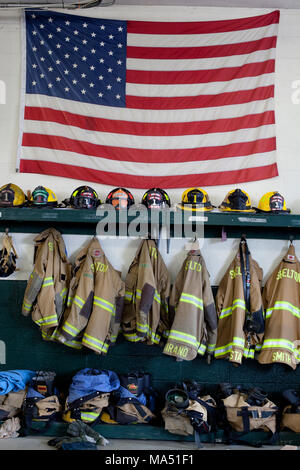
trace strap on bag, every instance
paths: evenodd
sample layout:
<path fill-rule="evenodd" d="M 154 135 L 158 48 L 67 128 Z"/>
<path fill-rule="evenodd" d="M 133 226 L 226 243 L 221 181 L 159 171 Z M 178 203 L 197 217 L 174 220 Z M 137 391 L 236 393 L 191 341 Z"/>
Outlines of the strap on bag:
<path fill-rule="evenodd" d="M 248 326 L 248 322 L 249 324 L 251 318 L 250 307 L 250 289 L 251 283 L 250 266 L 249 259 L 250 253 L 245 236 L 242 236 L 239 247 L 240 258 L 243 287 L 246 311 L 244 327 L 244 331 L 246 335 L 247 348 L 251 348 L 251 341 L 250 332 Z M 244 255 L 243 250 L 243 246 L 245 247 L 246 269 L 245 268 Z"/>

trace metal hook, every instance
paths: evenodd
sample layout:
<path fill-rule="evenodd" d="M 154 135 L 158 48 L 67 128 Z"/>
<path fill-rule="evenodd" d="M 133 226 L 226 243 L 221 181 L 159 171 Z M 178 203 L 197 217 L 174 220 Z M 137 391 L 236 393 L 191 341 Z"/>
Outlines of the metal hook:
<path fill-rule="evenodd" d="M 290 245 L 293 245 L 294 237 L 294 235 L 290 235 L 289 237 Z"/>

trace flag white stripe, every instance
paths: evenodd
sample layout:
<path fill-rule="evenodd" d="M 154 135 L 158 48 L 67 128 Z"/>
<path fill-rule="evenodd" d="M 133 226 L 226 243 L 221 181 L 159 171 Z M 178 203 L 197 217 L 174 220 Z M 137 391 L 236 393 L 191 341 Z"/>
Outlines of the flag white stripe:
<path fill-rule="evenodd" d="M 244 54 L 231 56 L 197 59 L 179 59 L 175 60 L 171 59 L 166 60 L 158 59 L 138 59 L 127 57 L 127 70 L 168 71 L 186 71 L 209 70 L 227 67 L 241 67 L 242 65 L 257 62 L 261 62 L 272 59 L 275 59 L 275 55 L 276 49 L 274 48 L 258 51 L 248 54 Z"/>
<path fill-rule="evenodd" d="M 118 108 L 106 106 L 102 106 L 85 103 L 75 102 L 70 100 L 43 95 L 28 94 L 26 97 L 26 106 L 50 108 L 56 110 L 63 111 L 98 118 L 139 122 L 160 123 L 193 122 L 220 119 L 235 118 L 252 114 L 258 114 L 274 109 L 274 98 L 227 106 L 194 109 L 190 109 L 187 114 L 181 110 L 145 110 L 129 108 Z"/>
<path fill-rule="evenodd" d="M 124 148 L 147 149 L 189 149 L 193 148 L 222 146 L 231 144 L 233 142 L 250 142 L 262 138 L 266 139 L 275 136 L 275 125 L 267 125 L 257 128 L 243 129 L 231 132 L 225 132 L 197 135 L 159 136 L 151 136 L 123 134 L 119 134 L 86 130 L 73 126 L 67 126 L 52 122 L 40 122 L 39 127 L 37 131 L 36 121 L 28 120 L 24 122 L 24 132 L 65 137 L 71 139 L 78 141 L 88 142 L 93 144 Z"/>
<path fill-rule="evenodd" d="M 218 172 L 231 171 L 249 168 L 269 165 L 275 162 L 275 151 L 260 154 L 256 154 L 248 156 L 219 159 L 212 170 L 211 161 L 188 162 L 167 164 L 154 163 L 156 164 L 129 162 L 123 161 L 121 166 L 119 161 L 97 157 L 81 155 L 71 152 L 58 150 L 44 149 L 41 153 L 39 148 L 33 147 L 24 147 L 22 159 L 35 159 L 46 162 L 48 161 L 68 165 L 77 165 L 78 167 L 91 168 L 102 171 L 129 174 L 134 174 L 138 176 L 158 176 L 185 175 L 212 172 Z"/>
<path fill-rule="evenodd" d="M 272 73 L 265 74 L 253 77 L 247 77 L 223 82 L 203 83 L 192 84 L 160 85 L 126 83 L 126 95 L 153 97 L 183 97 L 203 95 L 216 95 L 221 93 L 236 92 L 243 90 L 250 90 L 260 87 L 269 86 L 274 84 L 274 74 Z"/>
<path fill-rule="evenodd" d="M 127 45 L 135 47 L 190 47 L 213 46 L 246 42 L 262 39 L 267 37 L 271 37 L 277 34 L 278 24 L 272 24 L 270 25 L 258 28 L 252 28 L 247 30 L 243 30 L 243 34 L 239 31 L 209 33 L 189 34 L 169 34 L 164 35 L 156 34 L 143 34 L 127 33 Z"/>

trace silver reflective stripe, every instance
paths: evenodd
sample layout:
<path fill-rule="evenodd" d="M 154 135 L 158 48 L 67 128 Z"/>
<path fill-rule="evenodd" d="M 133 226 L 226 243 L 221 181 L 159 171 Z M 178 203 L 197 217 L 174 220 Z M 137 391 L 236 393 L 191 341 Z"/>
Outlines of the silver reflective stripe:
<path fill-rule="evenodd" d="M 220 319 L 224 318 L 231 315 L 233 310 L 237 309 L 235 308 L 240 308 L 244 310 L 246 309 L 245 305 L 245 301 L 241 299 L 235 299 L 232 304 L 232 306 L 222 309 L 219 318 Z"/>
<path fill-rule="evenodd" d="M 191 304 L 202 310 L 203 310 L 203 300 L 193 295 L 182 292 L 182 293 L 179 300 L 181 302 L 183 302 Z"/>
<path fill-rule="evenodd" d="M 272 314 L 274 309 L 275 310 L 286 310 L 293 314 L 295 317 L 300 318 L 300 309 L 288 302 L 282 301 L 276 301 L 273 307 L 266 310 L 266 318 L 269 318 Z"/>

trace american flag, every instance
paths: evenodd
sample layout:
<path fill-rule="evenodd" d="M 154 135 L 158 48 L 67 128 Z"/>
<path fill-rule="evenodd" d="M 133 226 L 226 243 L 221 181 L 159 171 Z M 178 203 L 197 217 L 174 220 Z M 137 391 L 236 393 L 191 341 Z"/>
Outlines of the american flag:
<path fill-rule="evenodd" d="M 134 21 L 112 20 L 46 11 L 25 11 L 24 32 L 26 36 L 26 51 L 24 63 L 26 80 L 23 121 L 20 127 L 18 166 L 20 172 L 46 174 L 129 188 L 180 188 L 230 184 L 277 177 L 274 96 L 275 56 L 279 21 L 279 11 L 253 17 L 228 20 L 184 22 Z"/>

